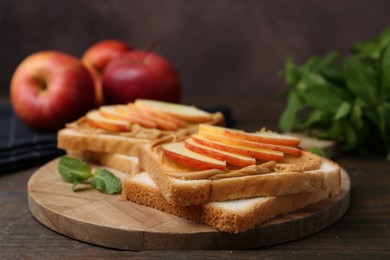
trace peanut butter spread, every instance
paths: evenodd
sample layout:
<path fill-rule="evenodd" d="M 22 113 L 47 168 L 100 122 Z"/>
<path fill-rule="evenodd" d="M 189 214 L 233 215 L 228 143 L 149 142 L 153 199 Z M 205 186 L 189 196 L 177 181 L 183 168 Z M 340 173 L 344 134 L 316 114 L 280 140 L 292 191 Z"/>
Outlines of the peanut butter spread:
<path fill-rule="evenodd" d="M 177 136 L 177 139 L 181 139 L 182 137 L 187 136 L 195 132 L 197 128 L 197 124 L 188 124 L 185 128 L 180 128 L 174 132 L 155 128 L 149 128 L 143 127 L 137 124 L 131 124 L 129 130 L 125 132 L 111 132 L 104 129 L 90 126 L 86 121 L 85 117 L 83 117 L 78 120 L 74 122 L 67 124 L 66 128 L 72 129 L 86 134 L 100 134 L 118 136 L 148 140 L 154 141 L 167 138 L 171 138 L 173 134 Z M 213 114 L 213 119 L 209 124 L 218 124 L 223 121 L 223 117 L 221 113 Z"/>
<path fill-rule="evenodd" d="M 282 161 L 278 162 L 273 161 L 263 162 L 259 162 L 255 165 L 251 165 L 240 169 L 228 169 L 226 172 L 221 170 L 215 169 L 200 171 L 195 171 L 191 168 L 180 165 L 164 157 L 162 151 L 158 152 L 160 161 L 163 166 L 165 174 L 171 177 L 184 180 L 193 180 L 216 179 L 228 178 L 264 174 L 279 172 L 300 172 L 319 169 L 321 165 L 321 157 L 307 151 L 303 151 L 301 156 L 286 155 Z M 154 148 L 158 150 L 158 147 Z"/>

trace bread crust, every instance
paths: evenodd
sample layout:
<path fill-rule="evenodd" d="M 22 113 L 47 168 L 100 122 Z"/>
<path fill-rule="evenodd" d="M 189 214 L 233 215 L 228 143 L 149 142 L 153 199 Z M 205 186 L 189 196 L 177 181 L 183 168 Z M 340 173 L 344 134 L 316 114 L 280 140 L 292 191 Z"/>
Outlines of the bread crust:
<path fill-rule="evenodd" d="M 318 202 L 329 197 L 331 193 L 328 191 L 320 191 L 318 192 L 304 193 L 276 196 L 258 198 L 254 198 L 253 201 L 252 206 L 244 211 L 236 210 L 238 211 L 227 211 L 223 206 L 223 202 L 215 203 L 209 203 L 202 205 L 202 223 L 203 223 L 221 231 L 232 233 L 240 233 L 266 222 L 279 215 L 285 214 Z"/>
<path fill-rule="evenodd" d="M 102 134 L 96 134 L 92 135 L 76 131 L 72 129 L 63 129 L 58 132 L 58 140 L 57 147 L 64 150 L 77 151 L 92 151 L 106 153 L 114 153 L 135 156 L 137 155 L 137 149 L 138 145 L 143 144 L 149 143 L 151 141 L 146 139 L 125 138 L 121 137 Z"/>
<path fill-rule="evenodd" d="M 138 157 L 129 156 L 121 154 L 104 153 L 91 151 L 79 151 L 67 150 L 66 152 L 69 156 L 78 158 L 100 165 L 121 171 L 128 174 L 133 175 L 137 174 L 141 172 L 141 168 L 139 164 Z"/>
<path fill-rule="evenodd" d="M 185 207 L 175 206 L 168 203 L 159 191 L 157 187 L 155 187 L 142 183 L 133 181 L 130 177 L 122 182 L 122 195 L 128 200 L 135 203 L 151 207 L 192 221 L 200 223 L 201 221 L 201 206 L 189 206 Z"/>

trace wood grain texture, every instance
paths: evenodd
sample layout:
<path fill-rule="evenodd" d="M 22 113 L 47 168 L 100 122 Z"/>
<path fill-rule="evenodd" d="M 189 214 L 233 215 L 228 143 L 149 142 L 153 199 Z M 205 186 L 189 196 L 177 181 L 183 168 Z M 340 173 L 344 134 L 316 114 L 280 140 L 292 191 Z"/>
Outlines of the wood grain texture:
<path fill-rule="evenodd" d="M 350 183 L 348 174 L 343 171 L 342 186 L 342 191 L 340 195 L 307 207 L 303 209 L 276 218 L 260 226 L 241 234 L 230 234 L 217 231 L 207 226 L 201 225 L 154 209 L 128 202 L 119 201 L 119 195 L 106 195 L 90 188 L 86 185 L 76 192 L 72 191 L 71 184 L 64 182 L 57 171 L 58 158 L 39 168 L 32 176 L 28 183 L 28 189 L 29 209 L 36 219 L 49 228 L 69 237 L 93 244 L 120 249 L 141 251 L 147 250 L 192 249 L 246 249 L 272 245 L 301 238 L 322 230 L 340 218 L 346 211 L 349 205 Z"/>

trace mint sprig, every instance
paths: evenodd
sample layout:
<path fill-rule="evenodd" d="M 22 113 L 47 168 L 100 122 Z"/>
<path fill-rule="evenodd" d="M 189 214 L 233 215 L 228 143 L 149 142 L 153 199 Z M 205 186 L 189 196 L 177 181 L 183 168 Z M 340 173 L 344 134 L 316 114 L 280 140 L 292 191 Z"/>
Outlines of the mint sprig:
<path fill-rule="evenodd" d="M 98 190 L 103 192 L 107 194 L 111 194 L 120 193 L 121 191 L 121 180 L 112 173 L 109 171 L 105 169 L 97 169 L 93 177 L 92 182 L 92 186 Z"/>
<path fill-rule="evenodd" d="M 280 128 L 285 131 L 302 131 L 309 135 L 324 139 L 334 140 L 340 143 L 342 148 L 347 151 L 356 151 L 364 155 L 373 154 L 383 154 L 390 160 L 390 28 L 381 35 L 366 43 L 355 44 L 351 49 L 351 53 L 342 59 L 336 52 L 332 52 L 324 57 L 313 56 L 301 65 L 297 65 L 290 58 L 286 62 L 282 74 L 285 78 L 286 83 L 289 87 L 283 96 L 287 101 L 287 105 L 279 119 Z"/>
<path fill-rule="evenodd" d="M 58 166 L 58 170 L 61 176 L 64 181 L 72 183 L 72 190 L 76 192 L 76 186 L 81 182 L 87 181 L 88 179 L 93 178 L 91 183 L 92 187 L 97 189 L 102 192 L 106 194 L 113 194 L 120 193 L 122 189 L 121 186 L 121 180 L 108 170 L 104 169 L 97 169 L 93 174 L 91 167 L 85 162 L 79 159 L 66 156 L 60 158 Z"/>
<path fill-rule="evenodd" d="M 73 183 L 72 184 L 72 189 L 75 190 L 77 185 L 81 182 L 86 180 L 92 177 L 92 171 L 90 166 L 86 163 L 80 160 L 66 156 L 64 156 L 60 158 L 60 159 L 58 167 L 58 170 L 63 179 L 67 182 Z"/>

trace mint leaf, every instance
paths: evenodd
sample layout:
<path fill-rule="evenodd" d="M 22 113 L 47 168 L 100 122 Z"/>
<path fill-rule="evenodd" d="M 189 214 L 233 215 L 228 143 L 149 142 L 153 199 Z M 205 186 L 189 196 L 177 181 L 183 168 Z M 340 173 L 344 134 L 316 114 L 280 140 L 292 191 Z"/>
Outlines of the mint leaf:
<path fill-rule="evenodd" d="M 385 155 L 390 159 L 390 27 L 380 35 L 367 42 L 355 44 L 351 50 L 351 54 L 342 60 L 337 53 L 332 52 L 323 57 L 313 56 L 301 65 L 294 64 L 291 59 L 286 61 L 283 74 L 289 87 L 284 98 L 288 98 L 286 107 L 279 119 L 279 125 L 282 130 L 289 131 L 298 129 L 318 138 L 324 138 L 339 142 L 344 150 L 354 150 L 363 155 L 378 153 Z"/>
<path fill-rule="evenodd" d="M 64 181 L 72 183 L 72 188 L 75 192 L 76 187 L 79 183 L 88 179 L 92 177 L 92 181 L 91 185 L 95 188 L 104 193 L 109 194 L 120 193 L 122 189 L 121 186 L 121 180 L 109 171 L 105 169 L 97 169 L 92 175 L 92 170 L 90 166 L 84 161 L 66 156 L 60 158 L 58 166 L 58 170 Z"/>
<path fill-rule="evenodd" d="M 76 187 L 80 182 L 80 180 L 74 180 L 72 183 L 72 190 L 75 191 L 76 191 Z"/>
<path fill-rule="evenodd" d="M 377 109 L 378 114 L 379 118 L 379 127 L 382 138 L 384 142 L 385 147 L 389 150 L 390 150 L 390 103 L 385 102 L 379 105 Z"/>
<path fill-rule="evenodd" d="M 383 49 L 387 47 L 390 43 L 390 28 L 388 28 L 379 36 L 374 37 L 368 42 L 362 43 L 358 43 L 352 46 L 351 48 L 351 52 L 356 55 L 362 57 L 374 59 L 378 59 L 380 56 Z"/>
<path fill-rule="evenodd" d="M 351 52 L 355 54 L 356 55 L 364 57 L 369 57 L 375 59 L 376 59 L 379 57 L 380 53 L 380 49 L 378 48 L 380 45 L 380 43 L 379 38 L 376 38 L 371 41 L 372 42 L 364 43 L 358 43 L 351 47 Z"/>
<path fill-rule="evenodd" d="M 374 67 L 370 63 L 364 62 L 358 57 L 350 57 L 345 60 L 344 65 L 344 69 L 348 87 L 351 92 L 369 104 L 375 104 L 377 101 L 378 93 L 377 89 L 378 89 L 377 73 Z"/>
<path fill-rule="evenodd" d="M 79 182 L 86 180 L 91 177 L 92 177 L 92 171 L 89 165 L 86 163 L 78 159 L 69 157 L 68 156 L 64 156 L 60 158 L 60 159 L 58 167 L 58 170 L 62 178 L 67 182 L 73 183 L 72 188 L 74 190 Z"/>
<path fill-rule="evenodd" d="M 286 61 L 283 73 L 284 77 L 285 75 L 286 82 L 288 85 L 292 85 L 296 84 L 299 80 L 300 74 L 299 76 L 299 72 L 297 68 L 291 59 L 292 58 L 288 58 Z"/>
<path fill-rule="evenodd" d="M 97 169 L 94 174 L 92 180 L 92 186 L 102 192 L 107 194 L 111 194 L 120 193 L 122 190 L 121 184 L 121 180 L 112 173 L 109 171 L 105 169 Z"/>
<path fill-rule="evenodd" d="M 322 69 L 329 69 L 327 68 L 333 69 L 337 62 L 340 56 L 338 52 L 330 52 L 324 57 L 321 63 L 322 65 Z"/>
<path fill-rule="evenodd" d="M 384 51 L 382 56 L 381 59 L 381 94 L 382 98 L 387 99 L 385 98 L 390 98 L 390 44 Z"/>
<path fill-rule="evenodd" d="M 288 104 L 284 111 L 283 111 L 281 116 L 279 120 L 279 124 L 282 130 L 287 131 L 287 132 L 292 131 L 293 127 L 297 124 L 297 113 L 302 109 L 303 105 L 301 100 L 299 96 L 296 92 L 290 92 L 288 98 Z"/>
<path fill-rule="evenodd" d="M 344 139 L 343 141 L 344 141 L 343 149 L 346 150 L 352 150 L 359 142 L 359 138 L 358 134 L 355 129 L 356 128 L 353 128 L 349 122 L 350 121 L 341 121 L 343 132 L 342 134 Z"/>
<path fill-rule="evenodd" d="M 309 148 L 309 151 L 322 157 L 326 157 L 326 154 L 322 148 L 318 147 L 313 147 Z"/>
<path fill-rule="evenodd" d="M 335 116 L 334 114 L 334 119 L 337 120 L 345 117 L 350 113 L 352 105 L 348 102 L 344 101 L 337 109 Z"/>
<path fill-rule="evenodd" d="M 364 104 L 362 100 L 358 98 L 356 98 L 354 103 L 353 104 L 351 114 L 351 122 L 354 127 L 360 129 L 362 128 L 364 124 L 363 117 L 363 108 Z"/>
<path fill-rule="evenodd" d="M 305 128 L 314 128 L 318 127 L 320 128 L 324 125 L 329 125 L 330 120 L 331 116 L 334 116 L 332 114 L 325 111 L 320 110 L 316 109 L 311 111 L 306 118 L 307 119 L 300 124 L 298 125 L 297 126 L 302 129 Z"/>
<path fill-rule="evenodd" d="M 323 110 L 328 111 L 334 113 L 341 104 L 345 98 L 343 92 L 339 89 L 332 86 L 318 85 L 308 89 L 305 93 L 304 99 L 307 104 L 314 108 Z"/>

